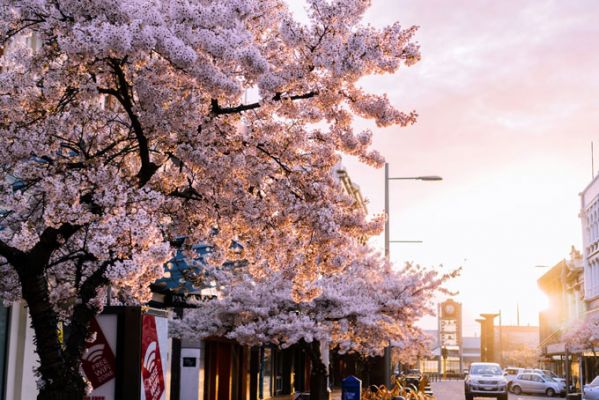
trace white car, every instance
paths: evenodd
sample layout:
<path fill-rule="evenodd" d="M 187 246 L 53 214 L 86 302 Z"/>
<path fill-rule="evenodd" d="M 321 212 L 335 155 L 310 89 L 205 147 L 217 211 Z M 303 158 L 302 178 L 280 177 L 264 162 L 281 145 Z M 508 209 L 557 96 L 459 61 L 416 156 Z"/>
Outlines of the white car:
<path fill-rule="evenodd" d="M 543 375 L 548 376 L 561 383 L 565 388 L 566 384 L 566 379 L 558 376 L 553 372 L 549 370 L 541 370 L 543 374 Z"/>
<path fill-rule="evenodd" d="M 472 363 L 468 374 L 464 382 L 465 386 L 465 400 L 473 400 L 474 397 L 493 397 L 499 400 L 508 400 L 507 381 L 499 364 L 493 363 Z"/>
<path fill-rule="evenodd" d="M 524 369 L 522 368 L 512 367 L 508 367 L 504 369 L 504 375 L 508 383 L 508 389 L 509 391 L 511 387 L 511 383 L 515 377 L 524 371 Z"/>
<path fill-rule="evenodd" d="M 565 389 L 566 383 L 566 379 L 558 376 L 553 372 L 549 370 L 535 369 L 526 369 L 521 372 L 524 373 L 538 373 L 544 376 L 545 377 L 549 377 L 563 385 Z"/>
<path fill-rule="evenodd" d="M 583 399 L 586 400 L 599 400 L 599 376 L 597 376 L 592 382 L 583 386 Z"/>
<path fill-rule="evenodd" d="M 545 394 L 550 397 L 560 394 L 566 394 L 565 385 L 556 381 L 550 377 L 539 373 L 521 373 L 511 381 L 511 390 L 514 394 L 519 395 L 522 393 L 530 393 Z"/>

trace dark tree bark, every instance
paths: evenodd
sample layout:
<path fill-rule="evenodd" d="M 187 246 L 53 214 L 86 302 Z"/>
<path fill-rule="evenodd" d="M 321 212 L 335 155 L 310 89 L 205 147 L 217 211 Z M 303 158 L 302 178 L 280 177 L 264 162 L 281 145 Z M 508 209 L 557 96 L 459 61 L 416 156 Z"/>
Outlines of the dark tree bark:
<path fill-rule="evenodd" d="M 324 365 L 321 358 L 320 345 L 319 341 L 313 341 L 310 343 L 303 343 L 303 346 L 311 362 L 310 383 L 310 400 L 329 400 L 330 396 L 328 384 L 328 371 L 327 366 Z"/>
<path fill-rule="evenodd" d="M 78 228 L 67 224 L 58 229 L 49 228 L 40 236 L 40 242 L 26 253 L 4 245 L 1 252 L 16 269 L 21 285 L 22 296 L 27 305 L 34 334 L 34 342 L 39 359 L 39 366 L 37 370 L 44 384 L 38 394 L 38 400 L 82 400 L 87 386 L 81 372 L 81 359 L 85 349 L 85 343 L 92 318 L 100 311 L 88 303 L 95 297 L 97 289 L 108 283 L 103 274 L 107 265 L 103 265 L 83 282 L 79 289 L 78 296 L 80 303 L 74 307 L 69 326 L 70 335 L 62 344 L 58 332 L 58 315 L 51 304 L 48 280 L 46 272 L 49 260 L 53 252 L 59 245 L 59 238 L 66 240 L 76 232 Z"/>
<path fill-rule="evenodd" d="M 68 354 L 63 348 L 60 342 L 58 332 L 58 317 L 49 300 L 48 284 L 44 275 L 40 274 L 21 276 L 23 295 L 28 307 L 32 325 L 35 335 L 35 344 L 40 363 L 38 371 L 46 384 L 40 391 L 38 395 L 38 400 L 81 400 L 85 394 L 86 383 L 80 373 L 79 366 L 84 347 L 85 336 L 81 339 L 82 345 L 79 354 Z"/>

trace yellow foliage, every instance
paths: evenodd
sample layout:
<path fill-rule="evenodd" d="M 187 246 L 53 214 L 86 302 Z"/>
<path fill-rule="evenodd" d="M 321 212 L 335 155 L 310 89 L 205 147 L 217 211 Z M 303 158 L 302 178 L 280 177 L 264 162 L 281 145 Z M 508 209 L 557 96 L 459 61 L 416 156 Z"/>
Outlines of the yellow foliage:
<path fill-rule="evenodd" d="M 391 400 L 397 397 L 402 397 L 406 400 L 435 400 L 434 396 L 430 396 L 424 392 L 429 383 L 427 377 L 422 377 L 419 382 L 417 387 L 409 383 L 403 378 L 393 377 L 393 387 L 389 389 L 384 385 L 380 385 L 377 392 L 372 392 L 366 389 L 362 395 L 362 400 Z"/>

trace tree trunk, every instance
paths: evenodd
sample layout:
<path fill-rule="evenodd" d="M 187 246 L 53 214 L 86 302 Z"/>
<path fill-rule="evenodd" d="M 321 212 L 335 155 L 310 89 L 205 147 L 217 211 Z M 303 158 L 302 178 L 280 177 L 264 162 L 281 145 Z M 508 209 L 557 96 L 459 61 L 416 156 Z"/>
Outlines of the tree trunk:
<path fill-rule="evenodd" d="M 311 362 L 310 385 L 310 400 L 329 400 L 330 396 L 328 384 L 328 373 L 327 366 L 324 365 L 321 358 L 320 347 L 320 343 L 317 341 L 313 341 L 306 344 L 308 354 Z"/>
<path fill-rule="evenodd" d="M 71 362 L 72 358 L 65 354 L 59 339 L 58 330 L 58 317 L 51 304 L 49 298 L 48 284 L 43 273 L 34 274 L 24 273 L 19 276 L 21 281 L 23 297 L 27 303 L 35 336 L 35 344 L 40 363 L 38 371 L 41 377 L 42 387 L 38 395 L 38 400 L 82 400 L 85 394 L 86 384 L 79 369 L 81 354 L 77 356 L 78 360 Z"/>

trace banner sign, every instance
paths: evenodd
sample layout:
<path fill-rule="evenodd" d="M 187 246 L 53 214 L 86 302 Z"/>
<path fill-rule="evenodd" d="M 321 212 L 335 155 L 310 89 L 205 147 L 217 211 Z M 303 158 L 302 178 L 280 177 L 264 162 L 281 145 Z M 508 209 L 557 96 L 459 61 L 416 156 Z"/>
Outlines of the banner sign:
<path fill-rule="evenodd" d="M 155 316 L 144 313 L 142 323 L 142 352 L 141 350 L 142 376 L 143 384 L 146 400 L 161 400 L 165 390 L 164 376 L 157 330 Z"/>
<path fill-rule="evenodd" d="M 90 326 L 90 333 L 95 336 L 95 340 L 90 343 L 86 343 L 86 351 L 82 359 L 82 368 L 94 389 L 95 389 L 116 377 L 116 363 L 114 354 L 105 336 L 96 319 L 92 318 Z"/>

